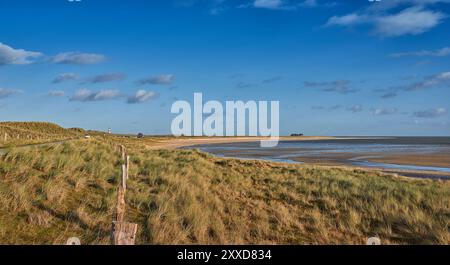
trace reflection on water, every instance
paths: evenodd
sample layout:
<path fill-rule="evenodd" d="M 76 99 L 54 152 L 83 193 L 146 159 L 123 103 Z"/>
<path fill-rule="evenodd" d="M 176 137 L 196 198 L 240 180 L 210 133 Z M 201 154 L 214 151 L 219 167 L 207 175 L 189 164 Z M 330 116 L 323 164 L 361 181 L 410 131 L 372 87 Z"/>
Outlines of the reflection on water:
<path fill-rule="evenodd" d="M 408 170 L 429 171 L 447 172 L 450 173 L 450 168 L 442 167 L 421 166 L 409 165 L 403 165 L 384 163 L 375 162 L 363 161 L 356 161 L 351 164 L 358 166 L 368 167 L 383 168 L 389 169 Z"/>
<path fill-rule="evenodd" d="M 329 140 L 293 141 L 281 141 L 277 147 L 271 148 L 261 148 L 258 142 L 248 143 L 235 143 L 200 145 L 195 147 L 207 152 L 220 156 L 251 159 L 261 159 L 281 162 L 298 163 L 302 158 L 315 159 L 319 161 L 334 160 L 347 164 L 364 167 L 372 167 L 399 170 L 413 170 L 443 172 L 450 173 L 450 168 L 442 167 L 421 166 L 371 162 L 366 160 L 376 157 L 381 157 L 387 155 L 398 155 L 419 154 L 423 155 L 441 153 L 450 153 L 450 137 L 391 137 L 389 138 L 349 138 Z"/>

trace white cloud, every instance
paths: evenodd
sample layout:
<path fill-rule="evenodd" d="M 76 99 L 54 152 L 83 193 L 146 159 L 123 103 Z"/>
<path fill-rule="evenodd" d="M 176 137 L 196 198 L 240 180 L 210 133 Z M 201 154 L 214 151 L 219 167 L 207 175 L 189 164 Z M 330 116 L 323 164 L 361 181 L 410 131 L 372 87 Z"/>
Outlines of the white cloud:
<path fill-rule="evenodd" d="M 414 112 L 413 116 L 419 118 L 435 118 L 446 115 L 448 112 L 446 108 L 434 108 L 436 109 L 432 109 L 419 111 Z"/>
<path fill-rule="evenodd" d="M 51 90 L 53 91 L 49 91 L 47 95 L 51 97 L 61 97 L 65 96 L 65 92 L 61 90 Z"/>
<path fill-rule="evenodd" d="M 342 106 L 340 105 L 335 105 L 333 106 L 328 106 L 330 107 L 322 106 L 312 106 L 311 109 L 313 110 L 317 110 L 334 111 L 342 108 Z"/>
<path fill-rule="evenodd" d="M 121 81 L 125 79 L 125 74 L 121 73 L 110 73 L 112 74 L 107 74 L 97 75 L 89 78 L 84 82 L 82 83 L 99 83 L 115 81 Z"/>
<path fill-rule="evenodd" d="M 281 7 L 283 3 L 281 0 L 256 0 L 253 2 L 253 6 L 257 8 L 275 9 L 277 9 Z"/>
<path fill-rule="evenodd" d="M 148 78 L 140 79 L 142 80 L 137 81 L 137 83 L 143 85 L 147 84 L 160 85 L 169 85 L 175 80 L 175 76 L 172 74 L 165 74 L 161 75 Z"/>
<path fill-rule="evenodd" d="M 143 103 L 155 98 L 157 97 L 156 93 L 152 91 L 140 90 L 139 90 L 132 96 L 128 98 L 127 102 L 130 104 Z"/>
<path fill-rule="evenodd" d="M 428 31 L 442 22 L 447 16 L 442 12 L 425 9 L 424 5 L 418 5 L 406 8 L 396 13 L 391 13 L 375 11 L 368 9 L 341 16 L 334 16 L 329 18 L 325 26 L 342 26 L 346 27 L 364 24 L 372 25 L 374 34 L 383 37 L 396 37 L 406 35 L 418 35 Z"/>
<path fill-rule="evenodd" d="M 436 11 L 424 10 L 423 7 L 412 7 L 404 10 L 396 14 L 392 15 L 383 16 L 374 18 L 375 28 L 375 33 L 382 36 L 388 37 L 392 37 L 406 35 L 416 35 L 421 34 L 429 30 L 439 24 L 445 17 L 443 13 Z"/>
<path fill-rule="evenodd" d="M 96 64 L 102 62 L 106 60 L 106 58 L 104 55 L 92 53 L 69 52 L 68 52 L 64 52 L 66 53 L 62 53 L 58 54 L 52 58 L 53 63 L 64 64 L 77 64 L 81 65 L 86 64 Z"/>
<path fill-rule="evenodd" d="M 28 51 L 21 49 L 15 49 L 9 46 L 2 43 L 0 43 L 0 65 L 5 65 L 9 64 L 14 65 L 24 65 L 33 63 L 35 59 L 42 56 L 43 54 L 39 52 Z"/>
<path fill-rule="evenodd" d="M 277 10 L 296 10 L 299 8 L 308 8 L 321 6 L 326 7 L 332 6 L 336 3 L 328 3 L 321 5 L 318 4 L 317 0 L 302 0 L 304 1 L 298 0 L 255 0 L 250 4 L 244 4 L 239 6 L 239 7 L 244 8 L 250 7 Z"/>
<path fill-rule="evenodd" d="M 334 92 L 342 94 L 347 94 L 354 93 L 359 91 L 360 90 L 353 87 L 352 86 L 351 81 L 347 80 L 336 80 L 332 81 L 321 82 L 309 81 L 305 81 L 304 84 L 305 87 L 318 88 L 325 92 Z"/>
<path fill-rule="evenodd" d="M 12 89 L 0 88 L 0 99 L 9 97 L 16 94 L 22 93 L 22 91 L 20 90 Z"/>
<path fill-rule="evenodd" d="M 51 82 L 55 84 L 56 84 L 68 81 L 75 80 L 78 78 L 78 75 L 74 73 L 64 73 L 59 75 Z"/>
<path fill-rule="evenodd" d="M 360 112 L 364 110 L 363 109 L 362 105 L 358 104 L 350 107 L 347 107 L 346 110 L 351 112 L 354 113 Z"/>
<path fill-rule="evenodd" d="M 438 57 L 442 57 L 449 56 L 450 54 L 450 47 L 445 47 L 435 50 L 424 50 L 408 52 L 395 53 L 388 55 L 391 57 L 397 58 L 404 57 L 421 57 L 425 56 Z"/>
<path fill-rule="evenodd" d="M 391 109 L 385 108 L 374 108 L 370 111 L 375 115 L 390 115 L 395 114 L 399 111 L 395 108 L 389 108 Z"/>
<path fill-rule="evenodd" d="M 77 91 L 76 91 L 74 95 L 70 98 L 70 101 L 79 101 L 83 102 L 94 101 L 101 101 L 106 100 L 115 99 L 121 96 L 119 91 L 117 90 L 108 90 L 92 91 L 88 89 L 81 89 Z"/>
<path fill-rule="evenodd" d="M 404 90 L 409 91 L 413 91 L 426 89 L 438 86 L 450 86 L 450 71 L 446 72 L 444 72 L 434 75 L 425 78 L 423 81 L 400 87 Z"/>
<path fill-rule="evenodd" d="M 340 26 L 350 26 L 365 23 L 368 21 L 368 17 L 364 15 L 359 15 L 355 13 L 354 13 L 342 16 L 334 16 L 330 18 L 329 19 L 326 24 L 326 26 L 335 26 L 333 25 Z"/>

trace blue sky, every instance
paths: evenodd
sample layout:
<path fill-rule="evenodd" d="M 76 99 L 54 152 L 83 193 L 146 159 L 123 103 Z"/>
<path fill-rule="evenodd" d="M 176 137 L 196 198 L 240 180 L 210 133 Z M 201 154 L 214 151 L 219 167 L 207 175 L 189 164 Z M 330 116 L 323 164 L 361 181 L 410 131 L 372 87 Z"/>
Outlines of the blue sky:
<path fill-rule="evenodd" d="M 77 2 L 62 0 L 0 0 L 0 120 L 37 121 L 51 121 L 66 127 L 106 130 L 110 127 L 116 132 L 168 134 L 173 116 L 169 108 L 176 99 L 192 101 L 194 92 L 203 92 L 205 100 L 279 100 L 281 134 L 300 132 L 310 135 L 450 135 L 450 0 L 384 0 L 380 2 L 329 0 L 218 0 L 116 1 L 84 0 Z"/>

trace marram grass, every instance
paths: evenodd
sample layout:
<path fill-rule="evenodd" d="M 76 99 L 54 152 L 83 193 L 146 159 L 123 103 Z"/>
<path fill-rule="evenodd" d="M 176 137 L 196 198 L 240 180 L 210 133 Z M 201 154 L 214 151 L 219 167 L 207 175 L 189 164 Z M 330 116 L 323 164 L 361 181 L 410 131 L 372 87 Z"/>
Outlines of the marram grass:
<path fill-rule="evenodd" d="M 381 238 L 383 244 L 450 244 L 450 185 L 447 181 L 422 180 L 388 176 L 380 173 L 336 168 L 315 167 L 255 161 L 245 161 L 217 158 L 195 150 L 145 150 L 129 146 L 128 151 L 131 157 L 130 175 L 126 197 L 127 205 L 126 221 L 138 223 L 137 244 L 364 244 L 367 237 L 376 236 Z M 79 236 L 83 244 L 108 244 L 110 231 L 116 200 L 116 189 L 120 173 L 120 155 L 111 143 L 96 141 L 77 140 L 61 144 L 13 149 L 0 156 L 0 244 L 62 244 L 71 236 Z"/>

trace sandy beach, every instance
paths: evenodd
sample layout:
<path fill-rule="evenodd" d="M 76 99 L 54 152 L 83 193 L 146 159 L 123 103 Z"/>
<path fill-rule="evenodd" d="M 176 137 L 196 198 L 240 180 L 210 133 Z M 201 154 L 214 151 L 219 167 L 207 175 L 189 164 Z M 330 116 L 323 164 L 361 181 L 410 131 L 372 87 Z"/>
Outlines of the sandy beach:
<path fill-rule="evenodd" d="M 257 142 L 263 140 L 267 140 L 270 138 L 262 137 L 181 137 L 179 138 L 172 138 L 159 140 L 146 145 L 150 149 L 172 149 L 191 146 L 209 144 L 231 143 L 250 142 Z M 298 141 L 319 140 L 336 139 L 336 137 L 320 136 L 314 136 L 292 137 L 287 136 L 283 137 L 280 137 L 280 141 Z"/>

